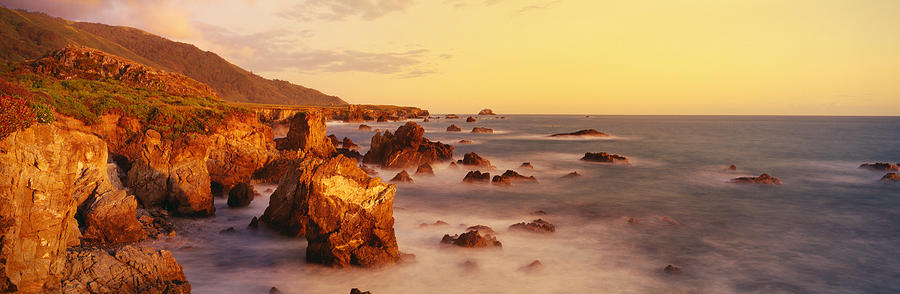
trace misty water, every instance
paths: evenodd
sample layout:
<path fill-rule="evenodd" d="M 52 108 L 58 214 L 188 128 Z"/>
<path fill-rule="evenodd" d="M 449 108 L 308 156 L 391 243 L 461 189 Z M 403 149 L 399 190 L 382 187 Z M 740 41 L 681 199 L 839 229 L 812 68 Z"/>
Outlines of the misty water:
<path fill-rule="evenodd" d="M 539 184 L 519 184 L 508 187 L 460 184 L 466 171 L 447 167 L 448 163 L 435 164 L 435 178 L 413 176 L 416 183 L 398 185 L 393 216 L 400 250 L 417 256 L 412 263 L 373 269 L 336 269 L 304 263 L 306 240 L 280 236 L 264 229 L 248 230 L 250 217 L 262 215 L 274 186 L 256 185 L 259 195 L 247 209 L 228 209 L 225 199 L 216 199 L 217 217 L 206 219 L 177 219 L 178 237 L 158 244 L 174 251 L 196 293 L 265 293 L 273 286 L 285 293 L 348 293 L 350 288 L 390 293 L 900 293 L 900 185 L 877 182 L 884 173 L 858 169 L 860 163 L 880 161 L 900 162 L 900 117 L 833 117 L 595 116 L 538 116 L 512 115 L 468 124 L 462 119 L 436 119 L 424 124 L 427 138 L 455 145 L 454 157 L 475 151 L 498 167 L 492 174 L 510 169 L 538 177 Z M 477 224 L 493 227 L 503 249 L 452 249 L 439 243 L 444 234 L 458 234 Z M 364 152 L 373 133 L 357 131 L 358 124 L 328 123 L 329 134 L 354 139 Z M 545 235 L 507 231 L 510 224 L 542 218 L 556 224 L 557 232 Z M 579 161 L 585 152 L 607 152 L 629 156 L 632 166 L 615 166 Z M 727 183 L 731 177 L 758 175 L 765 172 L 785 181 L 781 186 L 758 186 Z M 613 135 L 605 139 L 551 139 L 546 135 L 592 128 Z M 519 269 L 537 259 L 545 265 L 542 270 L 527 272 Z M 467 133 L 474 126 L 493 128 L 496 134 L 482 135 Z M 395 130 L 401 123 L 367 123 L 374 128 Z M 668 263 L 682 268 L 682 274 L 666 274 L 663 269 Z M 448 133 L 443 130 L 452 123 L 464 128 L 463 133 Z M 575 170 L 583 177 L 564 180 L 559 177 Z M 398 171 L 379 171 L 382 179 L 391 179 Z M 419 226 L 442 219 L 449 226 Z M 532 162 L 534 170 L 517 169 L 522 162 Z M 473 140 L 475 144 L 455 144 L 461 139 Z M 739 166 L 737 171 L 725 170 L 731 163 Z M 476 263 L 475 268 L 462 266 L 467 260 Z M 230 226 L 237 232 L 219 233 Z M 547 215 L 532 215 L 542 209 Z M 661 220 L 666 216 L 678 224 Z"/>

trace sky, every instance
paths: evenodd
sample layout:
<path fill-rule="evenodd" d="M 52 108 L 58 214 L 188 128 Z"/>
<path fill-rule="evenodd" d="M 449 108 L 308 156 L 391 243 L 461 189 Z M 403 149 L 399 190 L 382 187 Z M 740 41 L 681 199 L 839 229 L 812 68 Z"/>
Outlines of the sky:
<path fill-rule="evenodd" d="M 0 0 L 6 6 L 44 12 L 73 20 L 131 26 L 216 53 L 235 64 L 268 78 L 278 78 L 321 90 L 355 104 L 388 104 L 418 106 L 436 113 L 471 113 L 487 107 L 499 113 L 589 114 L 814 115 L 900 115 L 900 0 L 527 0 L 187 0 Z"/>

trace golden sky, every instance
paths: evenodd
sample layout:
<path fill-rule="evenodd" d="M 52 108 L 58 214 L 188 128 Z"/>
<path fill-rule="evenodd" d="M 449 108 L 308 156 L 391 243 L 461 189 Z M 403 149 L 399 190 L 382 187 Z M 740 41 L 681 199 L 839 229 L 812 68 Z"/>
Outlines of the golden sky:
<path fill-rule="evenodd" d="M 284 79 L 339 96 L 352 103 L 414 105 L 439 113 L 470 113 L 487 106 L 501 113 L 676 114 L 900 115 L 900 0 L 629 0 L 322 0 L 288 1 L 240 0 L 161 1 L 151 8 L 137 8 L 142 1 L 87 1 L 110 9 L 81 14 L 47 11 L 63 17 L 137 27 L 210 50 L 247 69 L 270 78 Z M 25 3 L 75 2 L 30 0 Z"/>

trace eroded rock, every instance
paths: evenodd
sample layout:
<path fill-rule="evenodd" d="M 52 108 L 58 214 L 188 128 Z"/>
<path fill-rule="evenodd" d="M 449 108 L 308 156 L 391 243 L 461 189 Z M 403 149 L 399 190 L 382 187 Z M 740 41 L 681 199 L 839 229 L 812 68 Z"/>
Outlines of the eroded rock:
<path fill-rule="evenodd" d="M 502 243 L 493 236 L 491 235 L 485 235 L 483 236 L 476 230 L 464 233 L 460 235 L 456 235 L 452 236 L 448 235 L 444 235 L 441 241 L 442 244 L 448 244 L 468 248 L 498 248 L 502 247 Z"/>
<path fill-rule="evenodd" d="M 477 122 L 477 119 L 473 118 L 475 117 L 469 116 L 466 120 L 466 122 L 471 123 Z"/>
<path fill-rule="evenodd" d="M 370 149 L 363 158 L 363 162 L 371 164 L 379 164 L 384 168 L 411 168 L 416 167 L 424 163 L 438 162 L 452 160 L 452 156 L 453 146 L 436 142 L 432 142 L 423 137 L 424 129 L 420 126 L 412 122 L 409 122 L 398 128 L 395 133 L 387 132 L 383 134 L 377 133 L 373 136 Z"/>
<path fill-rule="evenodd" d="M 483 173 L 479 171 L 471 171 L 466 174 L 466 175 L 463 180 L 464 183 L 486 183 L 491 181 L 491 177 L 490 173 L 484 172 L 486 173 Z"/>
<path fill-rule="evenodd" d="M 407 170 L 402 170 L 404 171 L 399 172 L 395 177 L 390 180 L 390 182 L 411 183 L 415 182 L 414 181 L 411 177 L 406 171 Z"/>
<path fill-rule="evenodd" d="M 782 181 L 765 173 L 764 173 L 757 177 L 739 177 L 729 181 L 733 183 L 750 184 L 771 185 L 778 185 L 782 184 Z"/>
<path fill-rule="evenodd" d="M 487 109 L 487 108 L 482 110 L 477 114 L 480 115 L 496 115 L 491 109 Z"/>
<path fill-rule="evenodd" d="M 630 165 L 630 161 L 624 156 L 619 155 L 615 154 L 611 154 L 604 152 L 599 153 L 586 153 L 580 160 L 586 161 L 606 163 Z"/>
<path fill-rule="evenodd" d="M 181 267 L 176 261 L 171 252 L 134 246 L 125 246 L 120 248 L 109 250 L 89 248 L 82 248 L 70 250 L 61 283 L 63 293 L 191 293 L 191 287 L 186 278 Z"/>
<path fill-rule="evenodd" d="M 513 230 L 522 231 L 536 233 L 550 233 L 555 232 L 555 226 L 548 222 L 541 219 L 537 219 L 529 223 L 524 222 L 511 225 L 508 229 Z"/>
<path fill-rule="evenodd" d="M 446 131 L 449 132 L 461 132 L 462 129 L 454 124 L 451 124 L 451 125 L 447 127 Z"/>
<path fill-rule="evenodd" d="M 420 176 L 434 176 L 434 172 L 432 167 L 429 163 L 424 163 L 418 167 L 415 173 L 415 175 Z"/>
<path fill-rule="evenodd" d="M 881 171 L 900 171 L 900 163 L 896 164 L 889 163 L 885 162 L 878 162 L 876 163 L 865 163 L 859 166 L 859 168 L 866 169 Z"/>
<path fill-rule="evenodd" d="M 474 127 L 471 132 L 473 133 L 482 134 L 491 134 L 493 133 L 493 129 L 481 127 Z"/>
<path fill-rule="evenodd" d="M 489 160 L 486 159 L 473 152 L 465 154 L 463 159 L 457 161 L 457 163 L 464 166 L 473 167 L 480 167 L 491 168 L 492 166 Z"/>
<path fill-rule="evenodd" d="M 325 116 L 317 112 L 302 112 L 295 115 L 291 120 L 290 130 L 285 138 L 276 139 L 277 149 L 282 150 L 296 150 L 302 152 L 302 154 L 311 154 L 315 156 L 324 157 L 329 156 L 335 152 L 334 143 L 326 134 Z M 335 142 L 338 139 L 334 137 Z"/>
<path fill-rule="evenodd" d="M 252 188 L 249 184 L 244 183 L 240 183 L 232 188 L 229 192 L 227 203 L 228 207 L 245 207 L 250 204 L 254 197 L 254 192 Z"/>
<path fill-rule="evenodd" d="M 883 176 L 880 180 L 882 182 L 900 182 L 900 175 L 896 174 L 898 173 L 888 173 Z"/>
<path fill-rule="evenodd" d="M 550 137 L 609 137 L 609 135 L 605 133 L 603 133 L 593 129 L 585 129 L 587 130 L 582 130 L 570 133 L 562 133 L 550 135 Z"/>

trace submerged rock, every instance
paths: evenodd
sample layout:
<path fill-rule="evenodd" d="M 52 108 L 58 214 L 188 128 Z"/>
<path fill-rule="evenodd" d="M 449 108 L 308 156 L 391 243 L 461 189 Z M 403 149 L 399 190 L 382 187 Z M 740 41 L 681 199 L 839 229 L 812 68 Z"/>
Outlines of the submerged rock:
<path fill-rule="evenodd" d="M 482 134 L 491 134 L 493 133 L 493 129 L 481 127 L 474 127 L 471 132 L 473 133 Z"/>
<path fill-rule="evenodd" d="M 576 171 L 574 171 L 561 177 L 563 179 L 568 179 L 575 178 L 583 176 Z"/>
<path fill-rule="evenodd" d="M 482 167 L 491 168 L 492 166 L 489 160 L 483 158 L 474 152 L 469 153 L 465 154 L 463 159 L 457 161 L 457 163 L 465 166 L 478 167 Z"/>
<path fill-rule="evenodd" d="M 605 152 L 599 153 L 586 153 L 580 160 L 586 161 L 606 163 L 631 165 L 630 164 L 629 160 L 624 156 L 614 154 L 610 154 Z"/>
<path fill-rule="evenodd" d="M 765 173 L 764 173 L 757 177 L 741 177 L 732 179 L 730 182 L 734 183 L 751 184 L 774 185 L 778 185 L 782 184 L 782 181 Z"/>
<path fill-rule="evenodd" d="M 738 169 L 737 166 L 732 164 L 732 166 L 731 164 L 728 168 L 728 170 L 732 171 L 736 171 Z"/>
<path fill-rule="evenodd" d="M 603 133 L 593 129 L 588 129 L 586 130 L 582 130 L 570 133 L 562 133 L 550 135 L 550 137 L 609 137 L 609 135 L 605 133 Z"/>
<path fill-rule="evenodd" d="M 900 163 L 896 164 L 889 163 L 883 162 L 878 162 L 876 163 L 865 163 L 859 166 L 859 168 L 875 170 L 882 171 L 900 171 Z"/>
<path fill-rule="evenodd" d="M 475 117 L 469 116 L 466 120 L 466 122 L 471 123 L 477 122 L 477 119 L 473 118 Z"/>
<path fill-rule="evenodd" d="M 478 231 L 481 233 L 492 235 L 496 234 L 496 233 L 491 227 L 483 225 L 475 225 L 467 228 L 466 231 Z"/>
<path fill-rule="evenodd" d="M 448 226 L 449 224 L 441 220 L 438 220 L 431 224 L 424 223 L 420 224 L 420 227 L 427 227 L 444 226 Z"/>
<path fill-rule="evenodd" d="M 394 134 L 387 132 L 383 134 L 377 133 L 373 136 L 370 149 L 363 158 L 363 162 L 371 164 L 379 164 L 384 168 L 409 168 L 416 167 L 424 163 L 428 163 L 452 160 L 452 156 L 453 146 L 436 142 L 432 142 L 423 137 L 424 129 L 420 126 L 412 122 L 409 122 L 398 128 Z"/>
<path fill-rule="evenodd" d="M 529 162 L 524 162 L 518 167 L 521 169 L 534 169 L 534 166 Z"/>
<path fill-rule="evenodd" d="M 446 131 L 449 132 L 461 132 L 462 129 L 454 124 L 451 124 L 451 125 L 447 127 Z"/>
<path fill-rule="evenodd" d="M 372 292 L 368 291 L 362 291 L 357 288 L 353 288 L 350 290 L 350 294 L 372 294 Z"/>
<path fill-rule="evenodd" d="M 457 119 L 460 117 L 454 114 L 447 114 L 445 117 L 445 119 Z"/>
<path fill-rule="evenodd" d="M 544 267 L 543 262 L 542 264 L 539 260 L 535 260 L 533 261 L 527 265 L 520 267 L 519 270 L 520 271 L 528 273 L 539 271 L 543 269 Z"/>
<path fill-rule="evenodd" d="M 663 269 L 666 274 L 680 274 L 682 273 L 682 269 L 680 267 L 676 266 L 669 264 L 671 265 L 668 265 Z"/>
<path fill-rule="evenodd" d="M 511 182 L 537 183 L 537 179 L 533 176 L 524 176 L 512 170 L 508 170 L 502 174 L 501 177 L 505 180 Z"/>
<path fill-rule="evenodd" d="M 352 150 L 358 150 L 359 148 L 359 146 L 353 142 L 350 138 L 346 137 L 344 137 L 341 143 L 342 148 Z"/>
<path fill-rule="evenodd" d="M 373 129 L 369 126 L 364 124 L 360 124 L 358 128 L 359 131 L 370 131 Z"/>
<path fill-rule="evenodd" d="M 486 183 L 492 180 L 491 179 L 490 173 L 484 172 L 486 173 L 482 173 L 479 171 L 471 171 L 466 174 L 466 175 L 463 180 L 464 183 Z"/>
<path fill-rule="evenodd" d="M 477 231 L 471 231 L 458 235 L 451 236 L 448 234 L 442 238 L 441 243 L 453 245 L 468 248 L 491 248 L 495 247 L 499 248 L 502 247 L 502 243 L 493 236 L 488 234 L 483 236 Z"/>
<path fill-rule="evenodd" d="M 509 227 L 510 230 L 514 230 L 530 232 L 537 233 L 550 233 L 555 232 L 555 226 L 548 222 L 541 219 L 538 219 L 526 224 L 525 222 L 514 224 Z"/>
<path fill-rule="evenodd" d="M 415 175 L 420 176 L 434 176 L 434 173 L 433 169 L 431 165 L 427 163 L 424 163 L 418 167 L 415 173 Z"/>
<path fill-rule="evenodd" d="M 470 140 L 468 140 L 462 139 L 464 140 L 460 140 L 456 143 L 461 144 L 471 144 L 474 142 Z"/>
<path fill-rule="evenodd" d="M 406 171 L 407 170 L 403 170 L 390 180 L 392 182 L 413 183 L 414 181 Z"/>
<path fill-rule="evenodd" d="M 244 183 L 240 183 L 232 188 L 229 192 L 228 195 L 227 205 L 230 207 L 245 207 L 250 204 L 254 197 L 254 192 L 252 188 L 249 184 Z"/>
<path fill-rule="evenodd" d="M 883 176 L 880 180 L 882 182 L 900 182 L 900 175 L 896 174 L 898 173 L 888 173 Z"/>
<path fill-rule="evenodd" d="M 480 115 L 496 115 L 491 109 L 487 109 L 487 108 L 482 110 L 477 114 Z"/>

